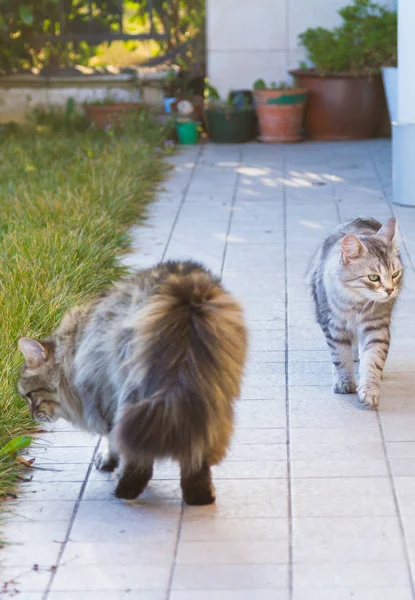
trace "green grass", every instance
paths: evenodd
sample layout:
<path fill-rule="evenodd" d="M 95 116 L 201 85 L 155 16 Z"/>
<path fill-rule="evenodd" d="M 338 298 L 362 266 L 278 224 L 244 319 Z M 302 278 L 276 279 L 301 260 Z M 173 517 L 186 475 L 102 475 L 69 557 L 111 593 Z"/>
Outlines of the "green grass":
<path fill-rule="evenodd" d="M 99 291 L 123 272 L 116 257 L 129 246 L 128 226 L 145 218 L 146 207 L 167 170 L 163 161 L 164 132 L 144 115 L 127 123 L 122 131 L 103 132 L 91 130 L 80 116 L 54 113 L 41 115 L 24 126 L 4 126 L 0 128 L 0 372 L 0 449 L 16 436 L 31 430 L 33 426 L 24 401 L 16 394 L 16 382 L 22 361 L 17 349 L 18 338 L 23 335 L 41 338 L 51 332 L 67 309 Z M 0 498 L 12 492 L 20 471 L 14 456 L 0 455 Z"/>

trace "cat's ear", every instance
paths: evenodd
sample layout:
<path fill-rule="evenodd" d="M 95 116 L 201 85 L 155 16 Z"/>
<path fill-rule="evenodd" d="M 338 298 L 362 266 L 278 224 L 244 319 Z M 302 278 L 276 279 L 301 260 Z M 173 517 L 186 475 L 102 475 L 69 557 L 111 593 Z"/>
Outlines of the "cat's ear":
<path fill-rule="evenodd" d="M 395 218 L 390 218 L 381 228 L 377 233 L 377 237 L 381 237 L 388 245 L 392 245 L 396 241 L 397 227 L 397 222 Z"/>
<path fill-rule="evenodd" d="M 346 234 L 342 240 L 341 245 L 341 251 L 343 260 L 345 264 L 349 264 L 349 262 L 362 256 L 367 252 L 367 250 L 363 243 L 359 240 L 357 236 L 353 234 Z"/>
<path fill-rule="evenodd" d="M 30 368 L 36 368 L 46 362 L 48 356 L 47 349 L 39 342 L 30 338 L 23 337 L 19 339 L 18 348 L 22 353 L 24 357 L 26 365 Z"/>

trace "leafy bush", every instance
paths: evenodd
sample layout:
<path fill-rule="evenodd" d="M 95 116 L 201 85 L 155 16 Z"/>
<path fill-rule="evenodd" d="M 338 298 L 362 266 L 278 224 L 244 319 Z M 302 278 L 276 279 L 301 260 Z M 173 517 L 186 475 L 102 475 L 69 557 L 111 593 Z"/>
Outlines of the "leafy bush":
<path fill-rule="evenodd" d="M 4 73 L 35 68 L 64 66 L 69 67 L 79 64 L 87 64 L 89 59 L 94 53 L 94 48 L 83 42 L 54 43 L 52 39 L 60 30 L 60 3 L 56 0 L 42 0 L 42 2 L 30 2 L 26 0 L 2 0 L 0 15 L 0 73 Z M 75 2 L 65 3 L 66 12 L 64 18 L 65 33 L 78 33 L 91 32 L 91 24 L 88 24 L 88 4 L 86 0 Z M 92 25 L 94 32 L 110 31 L 113 25 L 119 17 L 107 7 L 107 0 L 99 0 L 99 12 Z"/>
<path fill-rule="evenodd" d="M 256 90 L 266 90 L 270 89 L 278 91 L 282 91 L 289 90 L 293 89 L 293 88 L 283 81 L 277 84 L 275 81 L 271 82 L 269 86 L 268 87 L 264 79 L 258 79 L 253 83 L 253 88 Z"/>
<path fill-rule="evenodd" d="M 235 112 L 253 110 L 253 108 L 248 98 L 244 96 L 241 97 L 231 89 L 228 93 L 226 99 L 222 99 L 217 88 L 210 84 L 208 78 L 205 78 L 204 100 L 206 109 L 223 110 L 227 112 Z"/>
<path fill-rule="evenodd" d="M 308 29 L 299 36 L 301 45 L 307 50 L 309 60 L 315 65 L 315 69 L 321 74 L 334 73 L 366 74 L 370 75 L 379 72 L 381 66 L 395 66 L 397 59 L 397 14 L 383 6 L 369 0 L 354 0 L 354 2 L 342 8 L 339 13 L 344 21 L 340 26 L 331 30 L 320 27 Z"/>
<path fill-rule="evenodd" d="M 137 13 L 132 17 L 132 21 L 138 17 L 141 21 L 141 26 L 145 26 L 148 22 L 148 11 L 152 6 L 154 17 L 153 24 L 155 31 L 165 35 L 157 41 L 161 55 L 165 54 L 173 59 L 175 63 L 185 72 L 189 74 L 189 78 L 203 77 L 205 72 L 205 12 L 206 0 L 150 0 L 135 0 L 128 2 L 130 7 L 137 7 Z M 192 85 L 187 82 L 176 82 L 183 93 L 183 83 L 188 90 Z M 182 95 L 175 90 L 172 95 Z"/>
<path fill-rule="evenodd" d="M 40 0 L 36 2 L 27 0 L 0 0 L 0 74 L 28 69 L 50 67 L 72 67 L 78 64 L 86 65 L 97 52 L 97 47 L 84 41 L 61 42 L 55 36 L 76 34 L 80 40 L 86 34 L 96 34 L 104 39 L 108 35 L 114 35 L 119 32 L 121 9 L 123 9 L 123 31 L 128 34 L 137 34 L 149 31 L 150 27 L 149 11 L 152 7 L 153 23 L 152 32 L 161 36 L 154 42 L 155 48 L 175 61 L 178 66 L 189 74 L 189 81 L 184 81 L 183 77 L 170 80 L 170 86 L 179 89 L 195 87 L 191 79 L 204 77 L 205 45 L 205 0 L 135 0 L 92 0 L 90 11 L 88 0 Z M 128 54 L 144 42 L 129 40 L 123 43 Z M 156 65 L 160 60 L 153 56 Z"/>
<path fill-rule="evenodd" d="M 221 100 L 220 95 L 218 90 L 215 86 L 211 85 L 208 79 L 209 78 L 205 78 L 204 83 L 204 99 L 206 104 L 212 104 L 216 102 L 220 102 Z"/>

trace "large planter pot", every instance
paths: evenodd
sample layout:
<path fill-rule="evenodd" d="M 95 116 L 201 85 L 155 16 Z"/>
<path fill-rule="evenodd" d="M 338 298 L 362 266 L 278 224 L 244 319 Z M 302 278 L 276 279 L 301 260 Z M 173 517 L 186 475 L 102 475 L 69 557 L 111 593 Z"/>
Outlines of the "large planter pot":
<path fill-rule="evenodd" d="M 254 90 L 254 96 L 260 134 L 258 139 L 263 142 L 270 143 L 293 142 L 301 141 L 303 139 L 301 134 L 304 111 L 307 99 L 307 89 L 282 90 L 284 91 L 269 89 L 263 90 Z"/>
<path fill-rule="evenodd" d="M 131 102 L 119 102 L 121 103 L 105 104 L 100 105 L 86 104 L 84 105 L 84 109 L 87 115 L 87 117 L 90 123 L 95 125 L 98 129 L 103 129 L 109 126 L 117 126 L 121 125 L 126 114 L 133 111 L 135 112 L 144 109 L 145 105 L 141 103 Z"/>
<path fill-rule="evenodd" d="M 398 67 L 382 67 L 382 73 L 383 81 L 387 102 L 388 107 L 389 115 L 391 122 L 397 122 L 397 112 L 398 90 Z"/>
<path fill-rule="evenodd" d="M 231 107 L 224 108 L 206 108 L 205 112 L 207 131 L 211 140 L 216 143 L 243 143 L 251 140 L 255 137 L 256 127 L 255 112 L 253 108 L 241 110 Z"/>
<path fill-rule="evenodd" d="M 309 88 L 309 97 L 305 112 L 304 123 L 306 135 L 312 139 L 319 140 L 350 140 L 365 139 L 373 137 L 377 129 L 381 117 L 383 93 L 382 84 L 380 75 L 368 76 L 355 76 L 347 74 L 326 75 L 322 76 L 318 72 L 294 70 L 289 73 L 294 76 L 297 85 Z"/>

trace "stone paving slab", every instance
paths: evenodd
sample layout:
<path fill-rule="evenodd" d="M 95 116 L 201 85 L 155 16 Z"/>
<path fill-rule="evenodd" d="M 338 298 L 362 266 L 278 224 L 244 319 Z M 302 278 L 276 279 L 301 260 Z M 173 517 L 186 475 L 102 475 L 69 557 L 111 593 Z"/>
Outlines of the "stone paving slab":
<path fill-rule="evenodd" d="M 156 466 L 153 480 L 137 503 L 123 503 L 113 497 L 111 477 L 97 472 L 91 464 L 101 442 L 64 424 L 41 436 L 29 451 L 40 467 L 17 500 L 4 506 L 5 535 L 11 543 L 0 554 L 2 597 L 12 597 L 16 588 L 22 600 L 379 600 L 414 600 L 415 556 L 415 382 L 413 302 L 415 298 L 415 210 L 391 205 L 391 143 L 385 139 L 365 142 L 311 143 L 287 146 L 243 145 L 190 147 L 173 157 L 174 172 L 153 207 L 146 227 L 133 228 L 133 251 L 124 261 L 136 269 L 169 258 L 197 258 L 222 276 L 224 283 L 243 302 L 250 331 L 250 353 L 240 400 L 237 406 L 235 435 L 227 460 L 213 470 L 218 498 L 215 506 L 198 508 L 182 506 L 177 465 L 167 462 Z M 323 337 L 315 324 L 305 285 L 305 271 L 315 247 L 340 221 L 363 213 L 385 221 L 392 213 L 399 219 L 406 270 L 406 286 L 395 315 L 392 344 L 378 412 L 364 409 L 354 396 L 334 396 L 331 387 L 331 366 Z"/>

